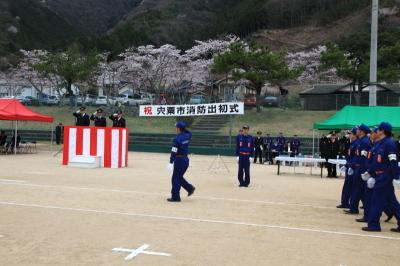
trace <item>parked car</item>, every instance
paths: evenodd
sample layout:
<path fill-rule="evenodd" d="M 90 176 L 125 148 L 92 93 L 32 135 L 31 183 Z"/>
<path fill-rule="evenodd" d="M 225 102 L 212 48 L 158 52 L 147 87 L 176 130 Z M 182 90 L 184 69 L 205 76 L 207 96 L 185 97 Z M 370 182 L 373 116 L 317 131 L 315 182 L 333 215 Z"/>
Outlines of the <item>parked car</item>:
<path fill-rule="evenodd" d="M 134 94 L 132 95 L 128 95 L 126 102 L 127 105 L 134 106 L 149 104 L 151 104 L 153 100 L 152 99 L 151 95 L 145 94 Z"/>
<path fill-rule="evenodd" d="M 25 105 L 33 105 L 33 104 L 37 105 L 38 103 L 37 99 L 34 98 L 30 96 L 26 96 L 18 95 L 20 96 L 16 96 L 15 99 L 16 99 L 20 102 Z"/>
<path fill-rule="evenodd" d="M 118 102 L 125 105 L 126 104 L 128 103 L 130 95 L 123 94 L 119 94 L 116 98 L 117 102 Z"/>
<path fill-rule="evenodd" d="M 245 97 L 243 101 L 244 102 L 244 106 L 247 107 L 251 107 L 249 108 L 256 107 L 257 105 L 257 99 L 255 95 L 249 95 Z"/>
<path fill-rule="evenodd" d="M 105 96 L 98 96 L 95 102 L 95 105 L 98 106 L 103 105 L 107 105 L 107 97 Z"/>
<path fill-rule="evenodd" d="M 60 102 L 59 98 L 56 96 L 50 96 L 46 97 L 44 100 L 43 98 L 43 103 L 46 105 L 58 105 Z"/>
<path fill-rule="evenodd" d="M 85 104 L 88 105 L 94 105 L 96 101 L 97 97 L 95 95 L 87 94 L 85 98 Z"/>
<path fill-rule="evenodd" d="M 278 97 L 274 96 L 266 96 L 263 100 L 263 106 L 268 107 L 279 107 L 279 101 Z"/>
<path fill-rule="evenodd" d="M 117 103 L 117 98 L 112 96 L 108 96 L 107 98 L 110 105 L 116 105 Z"/>
<path fill-rule="evenodd" d="M 193 95 L 189 100 L 189 104 L 203 104 L 207 102 L 205 97 L 202 95 Z"/>

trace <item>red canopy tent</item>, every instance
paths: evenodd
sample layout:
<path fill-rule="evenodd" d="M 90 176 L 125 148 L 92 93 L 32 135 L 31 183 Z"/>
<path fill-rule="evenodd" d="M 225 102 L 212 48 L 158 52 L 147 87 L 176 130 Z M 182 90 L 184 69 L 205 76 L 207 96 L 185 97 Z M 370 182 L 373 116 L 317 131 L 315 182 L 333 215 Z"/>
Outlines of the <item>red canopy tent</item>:
<path fill-rule="evenodd" d="M 21 104 L 18 100 L 14 99 L 0 99 L 0 120 L 16 121 L 15 136 L 17 136 L 18 128 L 18 121 L 30 121 L 43 122 L 52 123 L 54 120 L 54 118 L 50 116 L 47 116 L 34 112 L 25 106 Z M 16 147 L 14 148 L 16 154 Z M 16 140 L 14 142 L 16 146 Z"/>

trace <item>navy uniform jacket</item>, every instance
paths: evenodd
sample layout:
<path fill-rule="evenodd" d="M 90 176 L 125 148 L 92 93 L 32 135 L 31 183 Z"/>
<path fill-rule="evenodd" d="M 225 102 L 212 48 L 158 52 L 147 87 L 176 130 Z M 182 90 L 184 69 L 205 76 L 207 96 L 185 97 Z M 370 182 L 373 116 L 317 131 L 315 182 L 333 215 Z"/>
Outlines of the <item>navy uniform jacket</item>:
<path fill-rule="evenodd" d="M 346 167 L 348 168 L 352 168 L 354 165 L 354 159 L 356 152 L 356 151 L 358 144 L 359 139 L 356 139 L 350 143 L 350 148 L 349 146 L 348 152 L 346 158 Z"/>
<path fill-rule="evenodd" d="M 73 112 L 73 116 L 77 117 L 76 118 L 76 126 L 90 126 L 90 122 L 89 115 L 85 113 L 79 113 L 75 112 L 74 114 Z"/>
<path fill-rule="evenodd" d="M 126 122 L 124 118 L 122 116 L 119 120 L 118 117 L 114 117 L 112 114 L 109 118 L 113 121 L 113 127 L 118 128 L 125 128 L 126 126 Z"/>
<path fill-rule="evenodd" d="M 240 135 L 239 137 L 238 135 L 236 146 L 236 156 L 245 155 L 252 157 L 253 157 L 254 149 L 253 141 L 253 137 L 250 135 L 244 136 L 246 135 Z"/>
<path fill-rule="evenodd" d="M 375 187 L 382 187 L 391 183 L 393 179 L 398 179 L 400 175 L 400 169 L 398 165 L 397 148 L 395 144 L 391 138 L 387 137 L 376 143 L 374 150 L 376 151 L 372 155 L 371 160 L 368 171 L 371 176 L 375 178 Z"/>
<path fill-rule="evenodd" d="M 358 140 L 356 148 L 356 153 L 354 159 L 354 166 L 357 168 L 361 168 L 361 171 L 366 171 L 366 165 L 368 157 L 368 154 L 371 148 L 372 148 L 372 144 L 368 136 L 364 136 Z"/>
<path fill-rule="evenodd" d="M 192 135 L 192 133 L 188 131 L 184 131 L 175 136 L 174 140 L 173 138 L 172 151 L 171 149 L 170 163 L 174 163 L 177 157 L 186 157 L 189 153 L 189 145 Z"/>
<path fill-rule="evenodd" d="M 300 140 L 297 138 L 293 138 L 290 142 L 290 147 L 293 152 L 298 152 L 299 150 L 299 148 L 301 144 Z"/>
<path fill-rule="evenodd" d="M 94 125 L 97 127 L 105 127 L 107 126 L 107 122 L 105 117 L 101 116 L 101 117 L 96 116 L 92 114 L 90 118 L 90 120 L 93 120 L 94 121 Z"/>
<path fill-rule="evenodd" d="M 263 146 L 263 138 L 261 137 L 255 137 L 254 140 L 254 146 L 255 148 L 259 148 Z"/>
<path fill-rule="evenodd" d="M 276 138 L 279 148 L 279 150 L 281 153 L 284 149 L 286 142 L 286 141 L 285 137 L 281 136 L 283 137 L 280 136 Z"/>
<path fill-rule="evenodd" d="M 268 148 L 270 148 L 273 142 L 273 138 L 271 137 L 265 137 L 264 140 L 264 145 Z"/>

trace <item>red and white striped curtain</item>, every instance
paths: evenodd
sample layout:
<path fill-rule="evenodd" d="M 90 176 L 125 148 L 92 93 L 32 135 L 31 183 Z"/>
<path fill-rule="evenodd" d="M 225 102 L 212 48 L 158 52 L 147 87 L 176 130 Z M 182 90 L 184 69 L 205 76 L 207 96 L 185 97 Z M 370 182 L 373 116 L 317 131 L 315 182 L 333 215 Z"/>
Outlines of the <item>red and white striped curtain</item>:
<path fill-rule="evenodd" d="M 94 156 L 100 156 L 102 159 L 102 167 L 109 168 L 120 168 L 128 166 L 128 130 L 124 128 L 113 128 L 91 127 L 67 126 L 64 129 L 63 160 L 63 165 L 68 165 L 70 159 L 77 155 Z"/>

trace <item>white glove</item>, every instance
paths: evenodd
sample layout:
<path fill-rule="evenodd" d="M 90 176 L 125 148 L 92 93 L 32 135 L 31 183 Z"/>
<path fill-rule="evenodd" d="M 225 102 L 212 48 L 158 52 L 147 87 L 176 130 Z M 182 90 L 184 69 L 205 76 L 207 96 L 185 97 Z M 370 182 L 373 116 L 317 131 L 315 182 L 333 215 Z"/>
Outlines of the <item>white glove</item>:
<path fill-rule="evenodd" d="M 371 177 L 369 173 L 368 172 L 364 172 L 366 173 L 361 174 L 361 177 L 363 181 L 369 181 L 367 180 Z"/>
<path fill-rule="evenodd" d="M 80 110 L 77 110 L 76 113 L 79 114 L 80 112 Z"/>
<path fill-rule="evenodd" d="M 260 146 L 261 151 L 265 150 L 264 149 L 263 146 Z"/>
<path fill-rule="evenodd" d="M 167 166 L 167 169 L 172 172 L 174 169 L 174 164 L 173 163 L 169 163 Z"/>
<path fill-rule="evenodd" d="M 343 166 L 340 168 L 340 172 L 343 174 L 347 173 L 346 172 L 346 168 L 347 167 Z"/>
<path fill-rule="evenodd" d="M 354 170 L 352 168 L 348 168 L 347 173 L 350 177 L 351 176 L 354 174 Z"/>
<path fill-rule="evenodd" d="M 239 162 L 239 156 L 237 156 L 236 160 L 237 158 L 237 162 Z"/>
<path fill-rule="evenodd" d="M 253 159 L 254 158 L 250 157 L 249 158 L 250 165 L 252 163 Z"/>
<path fill-rule="evenodd" d="M 370 189 L 374 188 L 375 184 L 375 179 L 371 177 L 371 179 L 370 177 L 367 181 L 367 187 Z"/>
<path fill-rule="evenodd" d="M 393 186 L 396 188 L 400 189 L 400 179 L 393 179 Z"/>

